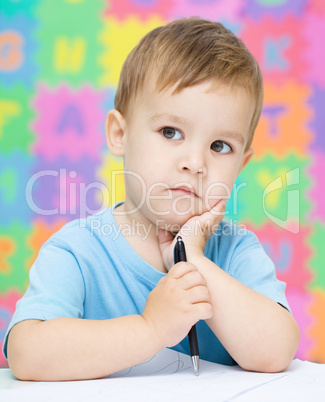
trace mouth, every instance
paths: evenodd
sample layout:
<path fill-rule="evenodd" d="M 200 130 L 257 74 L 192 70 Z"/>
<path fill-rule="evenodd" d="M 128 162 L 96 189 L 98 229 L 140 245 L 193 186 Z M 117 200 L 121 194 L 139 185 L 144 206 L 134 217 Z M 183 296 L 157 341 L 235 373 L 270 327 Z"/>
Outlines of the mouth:
<path fill-rule="evenodd" d="M 173 192 L 172 193 L 178 194 L 177 193 L 181 195 L 187 195 L 191 197 L 198 198 L 198 196 L 192 188 L 185 186 L 180 186 L 172 188 L 169 189 Z"/>

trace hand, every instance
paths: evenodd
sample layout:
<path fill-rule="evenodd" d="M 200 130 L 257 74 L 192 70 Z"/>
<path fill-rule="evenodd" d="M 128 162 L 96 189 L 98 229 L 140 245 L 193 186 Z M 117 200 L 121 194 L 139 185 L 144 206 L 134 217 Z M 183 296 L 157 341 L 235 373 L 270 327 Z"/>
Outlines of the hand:
<path fill-rule="evenodd" d="M 219 200 L 212 208 L 201 215 L 190 218 L 181 228 L 177 235 L 182 237 L 185 247 L 188 261 L 191 261 L 191 256 L 195 254 L 203 255 L 204 253 L 205 246 L 209 238 L 217 229 L 224 216 L 226 204 L 226 200 Z M 171 232 L 163 229 L 158 229 L 158 240 L 163 259 L 164 265 L 168 271 L 174 264 L 174 250 L 176 239 Z"/>
<path fill-rule="evenodd" d="M 161 339 L 162 347 L 170 347 L 174 346 L 183 340 L 191 328 L 197 321 L 212 318 L 212 308 L 210 294 L 204 277 L 200 274 L 195 266 L 187 262 L 180 262 L 172 267 L 166 276 L 160 280 L 155 288 L 149 295 L 142 315 L 148 324 L 153 330 L 154 336 Z"/>

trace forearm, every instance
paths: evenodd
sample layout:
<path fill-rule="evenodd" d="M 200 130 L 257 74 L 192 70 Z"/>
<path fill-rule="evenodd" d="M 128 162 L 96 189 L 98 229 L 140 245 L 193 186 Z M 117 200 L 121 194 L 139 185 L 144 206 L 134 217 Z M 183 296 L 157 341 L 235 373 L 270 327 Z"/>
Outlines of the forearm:
<path fill-rule="evenodd" d="M 191 261 L 196 265 L 207 281 L 214 313 L 212 318 L 206 321 L 212 330 L 236 362 L 242 367 L 248 370 L 267 372 L 280 371 L 286 368 L 290 363 L 297 349 L 299 340 L 299 330 L 295 321 L 289 312 L 277 303 L 244 285 L 226 273 L 205 257 L 200 257 Z"/>
<path fill-rule="evenodd" d="M 28 320 L 15 325 L 10 333 L 8 345 L 8 358 L 11 369 L 18 378 L 25 380 L 54 381 L 65 380 L 76 380 L 98 378 L 105 376 L 140 363 L 150 358 L 160 351 L 163 347 L 155 337 L 142 316 L 138 315 L 131 315 L 109 320 L 90 320 L 71 318 L 61 318 L 44 321 Z"/>

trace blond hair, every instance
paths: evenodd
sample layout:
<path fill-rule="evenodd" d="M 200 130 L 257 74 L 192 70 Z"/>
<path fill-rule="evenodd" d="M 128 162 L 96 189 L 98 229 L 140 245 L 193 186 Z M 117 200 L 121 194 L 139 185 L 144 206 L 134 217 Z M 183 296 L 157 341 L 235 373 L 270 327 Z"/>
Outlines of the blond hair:
<path fill-rule="evenodd" d="M 123 65 L 115 98 L 115 108 L 125 116 L 130 112 L 131 106 L 149 74 L 154 70 L 156 79 L 156 90 L 161 91 L 175 85 L 174 93 L 180 92 L 184 88 L 196 85 L 209 80 L 216 85 L 226 85 L 232 88 L 241 87 L 247 89 L 255 102 L 255 108 L 250 127 L 250 136 L 246 148 L 250 147 L 261 112 L 263 99 L 263 85 L 261 71 L 257 62 L 242 41 L 221 24 L 196 17 L 177 20 L 149 32 L 129 54 Z"/>

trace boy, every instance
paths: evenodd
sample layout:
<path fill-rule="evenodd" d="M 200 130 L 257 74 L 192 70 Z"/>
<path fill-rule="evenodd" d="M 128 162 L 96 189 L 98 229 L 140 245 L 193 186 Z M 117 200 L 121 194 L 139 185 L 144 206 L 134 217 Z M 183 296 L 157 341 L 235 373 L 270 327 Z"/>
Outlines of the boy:
<path fill-rule="evenodd" d="M 106 124 L 107 140 L 110 153 L 124 158 L 126 200 L 88 218 L 86 229 L 78 221 L 70 222 L 44 244 L 30 273 L 30 286 L 20 302 L 10 325 L 4 347 L 12 371 L 19 378 L 25 380 L 71 380 L 103 377 L 147 360 L 167 346 L 189 354 L 186 335 L 196 322 L 201 358 L 229 365 L 237 363 L 246 370 L 273 372 L 284 370 L 294 357 L 299 341 L 299 330 L 291 314 L 284 293 L 284 284 L 276 280 L 274 267 L 252 232 L 236 233 L 236 226 L 222 221 L 226 201 L 237 176 L 253 155 L 251 144 L 262 106 L 262 79 L 258 65 L 243 43 L 220 24 L 196 18 L 189 18 L 173 22 L 150 32 L 129 55 L 123 67 L 115 101 L 116 110 L 109 111 Z M 173 265 L 173 251 L 176 232 L 183 237 L 188 261 Z"/>

